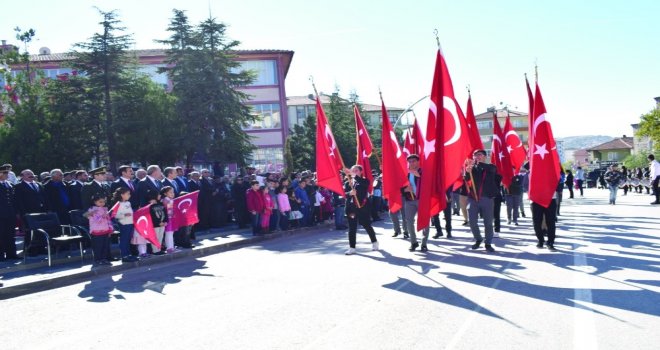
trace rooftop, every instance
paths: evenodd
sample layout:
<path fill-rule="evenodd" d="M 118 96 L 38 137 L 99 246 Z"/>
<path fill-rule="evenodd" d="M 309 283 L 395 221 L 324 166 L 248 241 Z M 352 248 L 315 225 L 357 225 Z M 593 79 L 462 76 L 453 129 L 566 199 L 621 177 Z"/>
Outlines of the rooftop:
<path fill-rule="evenodd" d="M 475 115 L 475 119 L 479 120 L 482 119 L 492 119 L 493 112 L 496 112 L 498 118 L 503 118 L 508 115 L 511 117 L 526 117 L 529 115 L 526 113 L 506 108 L 496 109 L 494 107 L 490 107 L 486 112 Z"/>
<path fill-rule="evenodd" d="M 304 96 L 287 96 L 287 105 L 292 106 L 315 105 L 316 101 L 313 97 L 315 96 L 311 94 Z M 362 110 L 366 112 L 381 112 L 381 105 L 377 105 L 364 103 L 361 103 Z M 320 93 L 321 104 L 326 105 L 330 103 L 331 95 Z M 392 107 L 388 107 L 387 110 L 390 111 L 403 111 L 405 108 Z"/>
<path fill-rule="evenodd" d="M 597 151 L 612 150 L 629 149 L 633 149 L 633 138 L 624 136 L 625 137 L 616 138 L 612 140 L 593 147 L 586 150 L 588 151 Z"/>
<path fill-rule="evenodd" d="M 284 55 L 285 59 L 284 74 L 287 75 L 294 52 L 290 50 L 266 49 L 258 49 L 254 50 L 235 50 L 230 52 L 239 57 L 239 58 L 247 56 L 272 55 Z M 50 63 L 65 61 L 73 58 L 73 54 L 69 52 L 70 53 L 53 53 L 46 54 L 30 55 L 30 62 Z M 145 49 L 141 50 L 129 50 L 128 53 L 135 55 L 140 58 L 164 58 L 166 55 L 166 49 Z"/>

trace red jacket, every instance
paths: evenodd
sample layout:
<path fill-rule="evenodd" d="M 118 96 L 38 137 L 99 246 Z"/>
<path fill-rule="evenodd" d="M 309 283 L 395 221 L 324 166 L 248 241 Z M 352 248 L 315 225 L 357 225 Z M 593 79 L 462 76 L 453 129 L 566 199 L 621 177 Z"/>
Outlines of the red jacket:
<path fill-rule="evenodd" d="M 255 191 L 251 189 L 246 191 L 247 209 L 249 212 L 253 212 L 262 213 L 264 209 L 264 205 L 263 192 L 259 190 Z"/>

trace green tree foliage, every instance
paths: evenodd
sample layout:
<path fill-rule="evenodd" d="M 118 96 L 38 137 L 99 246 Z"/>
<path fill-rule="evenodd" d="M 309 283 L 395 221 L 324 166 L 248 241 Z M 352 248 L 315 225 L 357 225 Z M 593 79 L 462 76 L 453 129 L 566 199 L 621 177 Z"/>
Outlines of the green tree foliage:
<path fill-rule="evenodd" d="M 291 152 L 293 157 L 294 171 L 298 171 L 315 169 L 315 158 L 316 122 L 316 116 L 313 114 L 309 114 L 302 124 L 304 125 L 294 125 L 294 127 L 289 138 L 291 140 L 290 144 Z"/>
<path fill-rule="evenodd" d="M 243 104 L 250 97 L 234 88 L 249 85 L 254 79 L 253 72 L 241 70 L 232 51 L 239 45 L 238 41 L 228 40 L 226 36 L 226 26 L 214 18 L 210 18 L 195 26 L 190 25 L 184 12 L 176 9 L 167 30 L 171 33 L 169 39 L 158 41 L 168 45 L 167 56 L 168 67 L 161 70 L 167 72 L 173 83 L 172 93 L 176 96 L 176 115 L 186 126 L 181 132 L 181 136 L 177 141 L 178 147 L 184 151 L 187 165 L 191 163 L 194 156 L 202 156 L 208 161 L 216 161 L 222 163 L 236 162 L 240 165 L 246 164 L 247 157 L 254 148 L 247 133 L 243 132 L 244 127 L 256 119 L 249 107 Z"/>
<path fill-rule="evenodd" d="M 284 161 L 284 165 L 285 167 L 283 171 L 283 175 L 288 178 L 294 171 L 295 173 L 295 167 L 292 153 L 291 148 L 291 136 L 290 136 L 286 138 L 284 148 L 284 155 L 283 153 Z"/>
<path fill-rule="evenodd" d="M 655 152 L 660 152 L 660 109 L 655 109 L 642 116 L 637 135 L 640 136 L 647 136 L 651 138 L 655 147 Z"/>
<path fill-rule="evenodd" d="M 121 22 L 118 18 L 116 11 L 107 12 L 98 9 L 103 21 L 99 22 L 103 30 L 93 35 L 88 41 L 75 44 L 75 48 L 82 50 L 73 52 L 74 58 L 71 63 L 72 67 L 80 71 L 86 75 L 88 88 L 94 91 L 94 96 L 100 97 L 97 104 L 102 106 L 102 112 L 97 115 L 97 122 L 99 126 L 100 137 L 95 156 L 102 160 L 107 160 L 111 168 L 115 169 L 118 163 L 117 154 L 117 142 L 115 130 L 115 115 L 114 104 L 117 98 L 117 93 L 127 83 L 126 74 L 131 62 L 127 51 L 132 43 L 132 35 L 122 34 L 126 28 L 121 26 Z"/>
<path fill-rule="evenodd" d="M 624 165 L 629 169 L 640 168 L 644 168 L 649 166 L 649 162 L 647 159 L 648 154 L 638 153 L 636 154 L 632 154 L 626 157 L 623 161 L 623 165 Z"/>

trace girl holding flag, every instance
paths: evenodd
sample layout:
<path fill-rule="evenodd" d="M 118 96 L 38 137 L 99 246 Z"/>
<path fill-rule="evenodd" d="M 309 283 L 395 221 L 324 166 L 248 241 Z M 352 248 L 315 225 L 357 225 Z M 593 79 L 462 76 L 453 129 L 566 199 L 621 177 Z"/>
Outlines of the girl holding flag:
<path fill-rule="evenodd" d="M 113 200 L 115 203 L 111 210 L 111 217 L 115 219 L 118 223 L 120 235 L 120 249 L 122 260 L 122 262 L 136 262 L 138 259 L 130 254 L 130 242 L 134 231 L 133 218 L 133 212 L 130 200 L 131 195 L 130 188 L 124 187 L 119 187 L 113 194 Z"/>

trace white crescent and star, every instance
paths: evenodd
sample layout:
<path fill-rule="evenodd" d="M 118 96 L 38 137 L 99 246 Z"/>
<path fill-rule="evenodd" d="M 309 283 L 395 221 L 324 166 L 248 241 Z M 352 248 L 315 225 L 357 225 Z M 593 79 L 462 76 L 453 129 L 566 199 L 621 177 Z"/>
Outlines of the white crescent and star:
<path fill-rule="evenodd" d="M 326 122 L 325 129 L 325 135 L 327 140 L 330 144 L 330 152 L 329 154 L 334 157 L 334 151 L 336 148 L 334 141 L 334 139 L 331 133 L 329 125 Z"/>
<path fill-rule="evenodd" d="M 452 116 L 454 123 L 455 128 L 454 133 L 450 139 L 445 142 L 445 146 L 449 146 L 455 143 L 460 139 L 461 133 L 460 120 L 458 114 L 456 102 L 451 98 L 447 96 L 443 96 L 443 108 L 449 112 Z"/>
<path fill-rule="evenodd" d="M 546 155 L 550 153 L 547 149 L 547 143 L 543 143 L 542 145 L 535 144 L 535 150 L 534 155 L 538 155 L 540 156 L 543 161 Z M 535 119 L 533 127 L 533 133 L 535 136 L 537 129 L 541 123 L 546 122 L 545 117 L 545 112 Z M 555 148 L 550 149 L 554 151 Z"/>
<path fill-rule="evenodd" d="M 146 217 L 147 216 L 141 216 L 137 219 L 136 224 L 137 228 L 140 229 L 141 227 L 140 225 L 141 221 L 144 221 L 144 228 L 142 231 L 143 234 L 146 234 L 146 226 L 148 225 L 148 221 Z"/>
<path fill-rule="evenodd" d="M 190 207 L 192 204 L 192 199 L 188 198 L 181 200 L 177 206 L 179 210 L 181 210 L 182 213 L 186 213 L 187 212 L 187 208 Z M 182 208 L 182 204 L 185 204 L 183 203 L 188 203 L 188 206 L 187 204 L 186 208 Z"/>
<path fill-rule="evenodd" d="M 390 130 L 390 137 L 397 152 L 396 157 L 399 158 L 401 157 L 402 153 L 397 140 L 396 135 L 393 130 Z"/>

